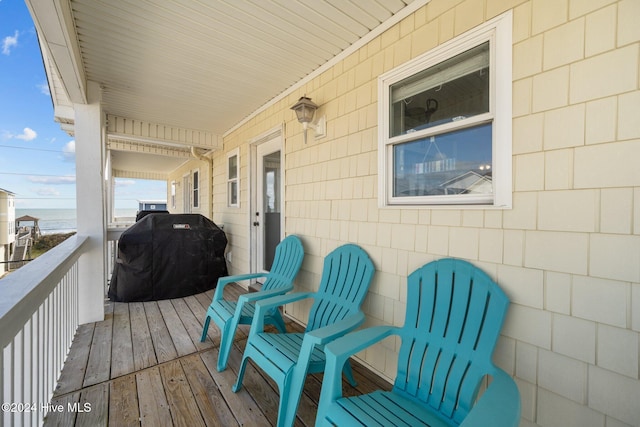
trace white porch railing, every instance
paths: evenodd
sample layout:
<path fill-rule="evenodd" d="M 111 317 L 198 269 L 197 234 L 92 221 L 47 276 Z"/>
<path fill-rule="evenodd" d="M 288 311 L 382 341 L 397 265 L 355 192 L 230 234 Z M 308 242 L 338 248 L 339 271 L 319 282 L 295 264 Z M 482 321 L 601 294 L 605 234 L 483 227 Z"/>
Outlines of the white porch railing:
<path fill-rule="evenodd" d="M 105 282 L 105 295 L 109 294 L 108 293 L 108 289 L 110 285 L 112 279 L 112 275 L 118 256 L 118 247 L 119 239 L 121 235 L 127 228 L 122 226 L 113 226 L 109 225 L 111 226 L 107 230 L 107 242 L 106 253 L 107 257 L 106 268 L 107 279 Z"/>
<path fill-rule="evenodd" d="M 78 273 L 78 263 L 88 238 L 75 235 L 23 267 L 0 280 L 0 376 L 0 401 L 3 405 L 0 420 L 0 426 L 39 426 L 49 409 L 48 405 L 79 322 Z"/>

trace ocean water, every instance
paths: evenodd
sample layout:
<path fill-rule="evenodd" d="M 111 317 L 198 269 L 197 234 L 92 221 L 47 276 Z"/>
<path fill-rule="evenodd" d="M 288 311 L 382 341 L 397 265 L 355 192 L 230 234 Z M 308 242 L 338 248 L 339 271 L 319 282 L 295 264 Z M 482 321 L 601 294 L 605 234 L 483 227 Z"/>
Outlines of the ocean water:
<path fill-rule="evenodd" d="M 16 209 L 16 219 L 26 215 L 39 219 L 38 224 L 40 229 L 43 234 L 65 233 L 72 232 L 77 230 L 77 214 L 76 209 L 41 209 L 28 208 L 24 209 Z M 115 209 L 115 217 L 135 217 L 137 209 Z M 32 223 L 25 223 L 24 225 L 32 226 Z"/>

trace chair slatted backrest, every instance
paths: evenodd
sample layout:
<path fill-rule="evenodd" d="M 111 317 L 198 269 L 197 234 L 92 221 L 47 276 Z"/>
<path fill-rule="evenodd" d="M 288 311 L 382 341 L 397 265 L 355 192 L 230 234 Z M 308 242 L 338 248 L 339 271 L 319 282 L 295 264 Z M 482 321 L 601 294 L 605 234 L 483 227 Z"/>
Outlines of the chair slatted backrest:
<path fill-rule="evenodd" d="M 486 372 L 493 371 L 491 358 L 509 303 L 508 299 L 502 290 L 482 271 L 466 261 L 454 259 L 442 259 L 425 265 L 409 275 L 405 324 L 402 329 L 402 343 L 398 359 L 398 372 L 393 391 L 426 403 L 442 415 L 459 423 L 467 415 L 475 400 L 482 380 Z"/>
<path fill-rule="evenodd" d="M 277 245 L 274 258 L 271 269 L 265 281 L 262 286 L 261 290 L 267 291 L 272 289 L 276 289 L 285 286 L 293 286 L 293 282 L 300 268 L 304 255 L 304 250 L 300 239 L 295 235 L 289 235 Z"/>
<path fill-rule="evenodd" d="M 357 245 L 347 244 L 337 248 L 325 257 L 321 281 L 310 313 L 306 331 L 312 331 L 321 327 L 332 324 L 350 315 L 358 312 L 368 290 L 375 268 L 367 253 Z"/>

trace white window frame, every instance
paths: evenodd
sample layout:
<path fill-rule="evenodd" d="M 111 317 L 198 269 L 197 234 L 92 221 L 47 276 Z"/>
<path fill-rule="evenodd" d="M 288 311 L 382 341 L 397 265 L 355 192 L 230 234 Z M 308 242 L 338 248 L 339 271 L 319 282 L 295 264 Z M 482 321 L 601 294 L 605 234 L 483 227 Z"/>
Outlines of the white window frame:
<path fill-rule="evenodd" d="M 379 108 L 379 186 L 379 207 L 403 207 L 452 208 L 511 208 L 512 204 L 512 12 L 509 11 L 489 21 L 380 76 L 378 80 Z M 490 41 L 490 103 L 489 112 L 458 121 L 442 124 L 418 131 L 390 137 L 390 88 L 393 84 L 479 45 L 487 41 Z M 492 123 L 492 176 L 493 194 L 474 197 L 454 195 L 397 197 L 393 197 L 393 149 L 395 145 L 478 125 L 484 123 Z"/>
<path fill-rule="evenodd" d="M 240 151 L 238 147 L 227 154 L 226 170 L 227 186 L 227 207 L 240 208 Z M 230 178 L 230 170 L 229 163 L 232 157 L 236 157 L 236 178 Z M 236 191 L 236 202 L 232 204 L 232 187 L 235 184 Z"/>
<path fill-rule="evenodd" d="M 192 206 L 195 210 L 200 207 L 200 170 L 195 168 L 192 172 Z"/>

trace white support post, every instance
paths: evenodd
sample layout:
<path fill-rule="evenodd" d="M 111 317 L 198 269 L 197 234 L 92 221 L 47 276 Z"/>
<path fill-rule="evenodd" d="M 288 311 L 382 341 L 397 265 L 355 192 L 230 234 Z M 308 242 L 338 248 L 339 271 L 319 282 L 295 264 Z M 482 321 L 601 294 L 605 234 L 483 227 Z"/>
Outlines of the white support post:
<path fill-rule="evenodd" d="M 87 82 L 88 104 L 74 104 L 75 118 L 77 222 L 78 235 L 89 236 L 88 250 L 81 258 L 79 264 L 79 324 L 104 320 L 104 304 L 106 279 L 105 268 L 106 257 L 105 253 L 106 231 L 104 182 L 103 173 L 104 168 L 103 155 L 104 145 L 103 140 L 104 118 L 101 106 L 101 89 L 96 82 Z"/>

